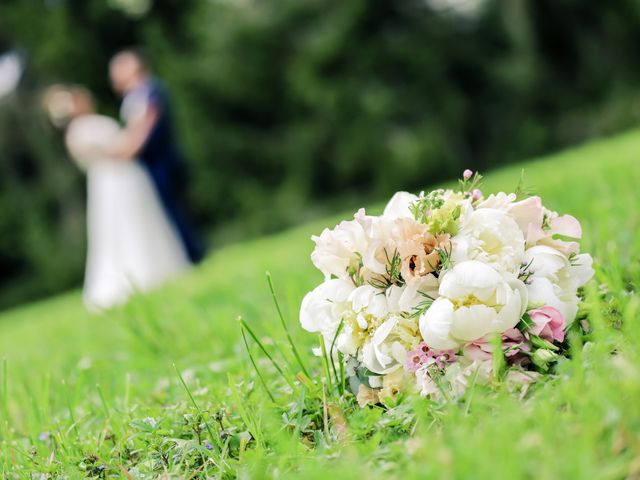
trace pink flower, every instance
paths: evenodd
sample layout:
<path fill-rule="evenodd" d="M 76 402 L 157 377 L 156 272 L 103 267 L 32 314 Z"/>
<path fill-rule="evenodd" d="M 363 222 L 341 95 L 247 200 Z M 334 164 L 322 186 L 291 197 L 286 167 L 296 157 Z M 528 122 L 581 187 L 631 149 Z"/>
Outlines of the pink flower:
<path fill-rule="evenodd" d="M 414 372 L 421 367 L 423 362 L 420 354 L 417 353 L 417 351 L 411 351 L 407 353 L 408 358 L 405 365 L 405 370 L 410 372 Z"/>
<path fill-rule="evenodd" d="M 472 192 L 472 200 L 476 201 L 481 199 L 483 195 L 481 190 L 477 189 L 474 189 Z"/>
<path fill-rule="evenodd" d="M 562 342 L 565 335 L 564 330 L 565 324 L 565 320 L 560 311 L 553 307 L 549 306 L 545 306 L 528 312 L 534 324 L 528 329 L 531 333 L 551 342 L 555 341 Z"/>
<path fill-rule="evenodd" d="M 407 352 L 407 360 L 405 364 L 405 371 L 414 372 L 425 365 L 434 365 L 438 368 L 442 369 L 447 365 L 456 361 L 456 356 L 454 350 L 446 350 L 438 351 L 430 349 L 423 341 L 415 350 Z"/>
<path fill-rule="evenodd" d="M 464 180 L 468 180 L 473 174 L 473 172 L 469 169 L 465 169 L 463 173 L 463 178 Z"/>
<path fill-rule="evenodd" d="M 530 344 L 518 329 L 513 328 L 505 331 L 502 335 L 502 348 L 510 364 L 520 364 L 524 357 L 520 352 L 528 352 L 532 349 Z M 492 358 L 493 345 L 490 342 L 489 337 L 485 337 L 467 344 L 464 348 L 464 354 L 473 361 L 485 361 Z"/>
<path fill-rule="evenodd" d="M 542 226 L 544 213 L 541 198 L 537 196 L 533 196 L 520 201 L 511 203 L 508 208 L 508 212 L 517 222 L 526 238 L 528 238 L 532 231 L 536 231 Z"/>
<path fill-rule="evenodd" d="M 549 223 L 552 231 L 557 234 L 573 238 L 581 238 L 582 234 L 581 226 L 578 220 L 572 216 L 567 214 L 562 216 L 558 216 L 550 219 Z"/>
<path fill-rule="evenodd" d="M 568 215 L 558 216 L 556 212 L 547 211 L 548 219 L 547 229 L 540 226 L 531 225 L 526 235 L 526 240 L 528 245 L 546 245 L 556 249 L 567 255 L 579 252 L 579 246 L 578 242 L 571 240 L 565 240 L 556 236 L 561 236 L 576 240 L 582 238 L 582 229 L 578 220 L 574 216 Z"/>

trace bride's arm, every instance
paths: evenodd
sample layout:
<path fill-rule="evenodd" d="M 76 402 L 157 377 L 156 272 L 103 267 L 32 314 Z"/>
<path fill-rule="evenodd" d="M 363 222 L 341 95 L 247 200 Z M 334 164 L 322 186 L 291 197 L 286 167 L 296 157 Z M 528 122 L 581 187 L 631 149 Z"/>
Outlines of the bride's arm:
<path fill-rule="evenodd" d="M 150 105 L 145 109 L 144 113 L 130 120 L 127 124 L 117 135 L 113 144 L 109 146 L 107 154 L 111 157 L 125 160 L 135 158 L 144 146 L 158 119 L 158 114 L 157 107 Z"/>

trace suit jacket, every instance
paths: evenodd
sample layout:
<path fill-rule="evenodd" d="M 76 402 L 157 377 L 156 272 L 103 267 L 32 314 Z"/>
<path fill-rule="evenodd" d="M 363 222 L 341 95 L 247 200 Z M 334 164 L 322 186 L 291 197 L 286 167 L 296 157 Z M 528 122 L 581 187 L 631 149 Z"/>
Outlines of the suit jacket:
<path fill-rule="evenodd" d="M 185 167 L 182 155 L 175 138 L 170 101 L 168 93 L 162 84 L 155 79 L 151 79 L 148 83 L 141 85 L 126 95 L 122 105 L 121 115 L 125 121 L 129 121 L 133 116 L 143 114 L 147 108 L 153 107 L 157 109 L 159 116 L 155 125 L 138 155 L 139 161 L 145 165 L 157 186 L 159 190 L 175 190 L 183 186 L 185 174 Z"/>
<path fill-rule="evenodd" d="M 162 203 L 168 216 L 178 231 L 191 261 L 196 262 L 202 258 L 203 252 L 198 240 L 190 227 L 180 203 L 180 192 L 183 188 L 186 178 L 185 163 L 175 137 L 172 120 L 170 103 L 168 93 L 159 81 L 153 79 L 126 94 L 122 104 L 121 115 L 125 121 L 129 121 L 133 116 L 144 114 L 147 108 L 155 107 L 159 115 L 155 124 L 138 155 L 138 159 L 147 169 L 155 186 Z"/>

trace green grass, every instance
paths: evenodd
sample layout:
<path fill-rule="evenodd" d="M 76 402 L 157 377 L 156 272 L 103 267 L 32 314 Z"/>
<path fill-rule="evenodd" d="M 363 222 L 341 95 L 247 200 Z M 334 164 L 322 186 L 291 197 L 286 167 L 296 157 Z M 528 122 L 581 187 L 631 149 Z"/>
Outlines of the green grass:
<path fill-rule="evenodd" d="M 523 400 L 500 389 L 476 389 L 458 404 L 437 405 L 410 396 L 390 410 L 354 407 L 352 397 L 341 400 L 320 388 L 324 365 L 309 352 L 318 340 L 298 327 L 297 310 L 302 296 L 322 279 L 309 260 L 312 244 L 308 237 L 356 210 L 278 235 L 227 247 L 216 252 L 201 267 L 158 292 L 135 299 L 123 309 L 100 316 L 85 314 L 77 292 L 0 315 L 0 356 L 6 359 L 0 368 L 0 467 L 3 478 L 156 478 L 434 478 L 639 478 L 640 468 L 640 302 L 634 293 L 640 281 L 640 167 L 638 156 L 640 132 L 632 132 L 612 139 L 596 142 L 560 154 L 487 174 L 485 191 L 513 190 L 524 167 L 527 179 L 549 208 L 578 216 L 584 227 L 583 250 L 594 254 L 597 276 L 586 288 L 586 307 L 594 329 L 590 343 L 572 342 L 573 359 L 558 366 L 558 375 L 538 383 Z M 265 271 L 271 272 L 285 318 L 314 384 L 306 389 L 295 376 L 299 369 L 288 345 L 268 288 Z M 247 334 L 252 355 L 275 402 L 271 400 L 254 370 L 241 338 L 240 315 L 285 371 L 282 377 Z M 322 396 L 327 404 L 325 425 Z"/>

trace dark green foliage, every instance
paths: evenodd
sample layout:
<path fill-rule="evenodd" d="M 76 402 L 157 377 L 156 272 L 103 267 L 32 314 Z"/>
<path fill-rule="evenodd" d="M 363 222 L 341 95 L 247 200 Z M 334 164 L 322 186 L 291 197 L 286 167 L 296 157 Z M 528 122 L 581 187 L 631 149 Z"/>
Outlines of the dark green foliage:
<path fill-rule="evenodd" d="M 147 14 L 133 17 L 117 6 L 125 0 L 5 0 L 0 6 L 0 48 L 23 48 L 30 65 L 19 97 L 0 102 L 0 146 L 3 158 L 0 257 L 1 306 L 78 283 L 82 266 L 83 206 L 82 178 L 65 159 L 58 136 L 47 127 L 37 110 L 39 87 L 53 81 L 86 83 L 97 95 L 102 112 L 115 114 L 116 99 L 109 90 L 105 69 L 109 58 L 116 49 L 135 43 L 147 47 L 154 67 L 173 92 L 178 123 L 193 174 L 189 194 L 194 216 L 214 244 L 277 229 L 334 208 L 344 202 L 358 203 L 458 175 L 465 168 L 483 169 L 624 128 L 635 123 L 640 99 L 636 87 L 640 72 L 634 48 L 640 39 L 640 8 L 631 0 L 617 2 L 532 0 L 487 0 L 478 15 L 468 17 L 432 11 L 425 0 L 270 0 L 254 1 L 156 0 Z"/>

